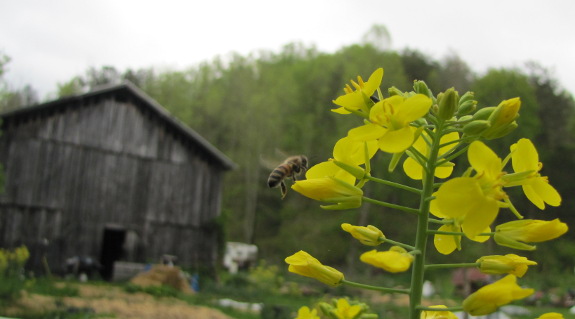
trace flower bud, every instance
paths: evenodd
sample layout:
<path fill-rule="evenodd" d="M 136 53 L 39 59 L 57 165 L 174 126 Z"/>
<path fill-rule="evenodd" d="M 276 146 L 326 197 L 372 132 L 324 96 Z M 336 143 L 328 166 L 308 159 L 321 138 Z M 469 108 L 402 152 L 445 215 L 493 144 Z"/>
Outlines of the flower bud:
<path fill-rule="evenodd" d="M 482 133 L 490 127 L 490 123 L 486 120 L 475 120 L 463 126 L 463 133 L 468 136 L 474 136 L 482 134 Z"/>
<path fill-rule="evenodd" d="M 300 251 L 286 258 L 285 262 L 289 264 L 288 270 L 293 273 L 316 279 L 330 286 L 338 286 L 344 278 L 343 273 L 331 267 L 324 265 L 305 251 Z"/>
<path fill-rule="evenodd" d="M 508 124 L 512 122 L 519 116 L 518 112 L 520 108 L 521 104 L 520 98 L 514 98 L 502 101 L 496 108 L 492 114 L 490 115 L 489 120 L 493 126 L 503 126 Z"/>
<path fill-rule="evenodd" d="M 463 103 L 461 103 L 461 98 L 460 100 L 459 107 L 457 112 L 456 115 L 457 116 L 463 116 L 475 111 L 477 103 L 478 102 L 474 100 L 470 100 Z"/>
<path fill-rule="evenodd" d="M 511 274 L 516 276 L 520 278 L 527 272 L 528 266 L 533 265 L 537 265 L 537 263 L 526 258 L 513 254 L 508 254 L 504 256 L 497 255 L 487 256 L 480 257 L 477 261 L 480 265 L 479 266 L 480 271 L 486 274 Z"/>
<path fill-rule="evenodd" d="M 474 100 L 474 92 L 470 91 L 468 91 L 462 95 L 459 101 L 459 105 L 461 106 L 462 104 L 467 102 L 470 101 Z"/>
<path fill-rule="evenodd" d="M 449 311 L 443 310 L 440 309 L 448 308 L 444 305 L 436 305 L 434 306 L 430 306 L 430 308 L 437 308 L 437 310 L 428 310 L 422 311 L 421 315 L 421 319 L 457 319 L 458 317 L 453 313 Z"/>
<path fill-rule="evenodd" d="M 484 107 L 480 109 L 473 115 L 472 119 L 475 120 L 486 120 L 489 118 L 496 108 L 497 107 Z"/>
<path fill-rule="evenodd" d="M 320 302 L 319 305 L 319 307 L 321 311 L 324 315 L 328 316 L 332 319 L 338 319 L 335 313 L 334 314 L 335 307 L 332 305 L 326 302 Z"/>
<path fill-rule="evenodd" d="M 518 126 L 517 122 L 513 122 L 496 130 L 490 130 L 481 135 L 483 136 L 483 137 L 487 139 L 496 139 L 507 135 L 517 128 Z"/>
<path fill-rule="evenodd" d="M 362 244 L 370 246 L 376 246 L 382 243 L 385 237 L 381 230 L 374 226 L 370 225 L 366 227 L 362 226 L 355 226 L 345 223 L 341 225 L 343 230 L 351 234 L 355 238 L 359 240 Z"/>
<path fill-rule="evenodd" d="M 519 115 L 518 111 L 519 111 L 521 104 L 520 98 L 513 98 L 511 99 L 502 101 L 489 116 L 488 120 L 491 124 L 491 128 L 483 132 L 482 136 L 488 139 L 493 139 L 501 137 L 507 135 L 517 127 L 516 119 Z"/>
<path fill-rule="evenodd" d="M 390 97 L 395 95 L 404 96 L 404 92 L 403 92 L 394 86 L 388 89 L 388 94 L 389 92 Z"/>
<path fill-rule="evenodd" d="M 414 92 L 425 95 L 430 98 L 433 98 L 433 95 L 431 91 L 424 81 L 414 81 L 414 87 L 413 85 L 414 91 Z"/>
<path fill-rule="evenodd" d="M 542 315 L 536 318 L 537 319 L 564 319 L 564 317 L 562 314 L 555 312 L 550 312 L 548 313 L 542 314 Z"/>
<path fill-rule="evenodd" d="M 448 120 L 452 118 L 458 106 L 459 98 L 459 93 L 453 88 L 446 90 L 438 99 L 438 117 L 444 120 Z"/>
<path fill-rule="evenodd" d="M 409 269 L 414 258 L 411 254 L 407 253 L 407 252 L 404 248 L 397 246 L 393 246 L 387 251 L 377 252 L 379 251 L 374 250 L 363 253 L 360 257 L 361 261 L 376 267 L 381 268 L 389 272 L 394 273 L 403 272 Z"/>
<path fill-rule="evenodd" d="M 347 209 L 360 207 L 362 202 L 363 192 L 361 189 L 338 178 L 330 176 L 308 179 L 304 180 L 298 180 L 292 185 L 292 189 L 303 195 L 312 199 L 336 204 L 337 205 L 320 206 L 325 209 Z"/>
<path fill-rule="evenodd" d="M 534 289 L 525 289 L 516 284 L 516 277 L 513 275 L 507 275 L 507 276 L 491 284 L 489 284 L 481 288 L 466 298 L 462 304 L 464 311 L 474 316 L 486 315 L 496 311 L 500 307 L 509 303 L 515 300 L 520 300 L 534 293 Z"/>
<path fill-rule="evenodd" d="M 524 219 L 522 220 L 517 220 L 498 225 L 495 230 L 494 238 L 495 242 L 499 245 L 522 250 L 534 250 L 536 246 L 527 244 L 530 243 L 542 242 L 557 238 L 567 232 L 568 228 L 567 224 L 563 223 L 558 218 L 551 221 Z"/>

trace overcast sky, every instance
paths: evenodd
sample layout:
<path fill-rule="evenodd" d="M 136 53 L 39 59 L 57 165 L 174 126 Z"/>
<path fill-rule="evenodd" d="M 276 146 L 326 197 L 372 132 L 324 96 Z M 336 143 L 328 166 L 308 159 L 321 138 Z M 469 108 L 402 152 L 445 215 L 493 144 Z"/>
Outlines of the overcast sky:
<path fill-rule="evenodd" d="M 159 67 L 185 68 L 230 52 L 247 54 L 261 49 L 279 51 L 283 45 L 296 41 L 315 46 L 321 51 L 333 52 L 344 46 L 359 42 L 362 36 L 374 24 L 384 24 L 392 36 L 392 49 L 399 50 L 407 47 L 419 50 L 438 59 L 452 52 L 456 53 L 480 74 L 492 67 L 521 67 L 527 61 L 536 61 L 553 71 L 563 87 L 575 93 L 575 1 L 569 0 L 488 0 L 476 1 L 454 0 L 437 1 L 335 0 L 292 0 L 288 1 L 258 0 L 210 1 L 84 0 L 0 0 L 0 51 L 12 58 L 5 78 L 16 88 L 29 84 L 39 92 L 41 99 L 56 91 L 57 85 L 85 72 L 86 68 L 110 65 L 123 72 L 126 68 Z"/>

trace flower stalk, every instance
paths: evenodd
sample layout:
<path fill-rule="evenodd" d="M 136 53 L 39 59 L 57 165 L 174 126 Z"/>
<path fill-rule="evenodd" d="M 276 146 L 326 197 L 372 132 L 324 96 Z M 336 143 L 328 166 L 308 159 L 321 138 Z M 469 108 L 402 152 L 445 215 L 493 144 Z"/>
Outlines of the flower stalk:
<path fill-rule="evenodd" d="M 560 206 L 561 196 L 540 172 L 543 166 L 533 143 L 527 139 L 521 139 L 510 147 L 510 153 L 502 158 L 483 142 L 502 137 L 516 129 L 521 103 L 519 98 L 504 100 L 496 107 L 484 107 L 476 111 L 477 102 L 472 91 L 460 95 L 453 87 L 435 96 L 423 81 L 415 81 L 413 92 L 403 92 L 394 87 L 388 89 L 389 97 L 384 98 L 379 87 L 384 72 L 381 68 L 374 71 L 367 82 L 360 77 L 344 89 L 345 94 L 333 101 L 340 107 L 331 111 L 343 115 L 359 116 L 363 123 L 337 142 L 331 160 L 316 165 L 307 171 L 305 180 L 298 180 L 291 188 L 309 198 L 333 204 L 321 207 L 328 210 L 355 209 L 366 203 L 384 207 L 417 217 L 414 244 L 410 245 L 386 238 L 382 230 L 373 225 L 359 226 L 343 223 L 342 228 L 362 244 L 373 247 L 359 257 L 362 262 L 390 273 L 411 271 L 409 289 L 399 289 L 362 284 L 347 280 L 341 272 L 320 262 L 303 251 L 286 258 L 290 272 L 313 278 L 331 286 L 345 285 L 387 293 L 401 293 L 409 296 L 409 319 L 432 318 L 456 318 L 452 311 L 464 311 L 473 315 L 489 314 L 506 304 L 529 296 L 534 290 L 521 288 L 517 282 L 535 262 L 514 254 L 482 256 L 473 262 L 434 264 L 426 264 L 430 237 L 438 253 L 446 255 L 463 248 L 463 239 L 482 243 L 491 238 L 499 245 L 521 250 L 532 250 L 536 248 L 534 244 L 557 238 L 569 229 L 562 221 L 525 220 L 513 204 L 504 188 L 520 186 L 528 199 L 541 210 L 549 206 Z M 464 300 L 461 307 L 447 307 L 443 305 L 423 306 L 423 289 L 426 271 L 474 267 L 487 274 L 508 276 L 482 288 Z M 373 182 L 398 190 L 418 195 L 417 209 L 364 196 L 363 185 Z M 377 151 L 388 152 L 392 156 L 387 168 L 390 173 L 400 166 L 408 177 L 421 183 L 420 189 L 371 175 L 371 160 Z M 500 225 L 494 225 L 500 210 L 509 210 L 518 220 Z M 458 157 L 467 155 L 468 168 L 463 167 L 461 177 L 451 177 Z M 346 302 L 338 301 L 346 318 L 360 318 L 358 310 Z M 508 173 L 507 164 L 512 164 L 514 173 Z M 378 247 L 392 245 L 388 250 Z M 379 98 L 372 98 L 376 91 Z M 309 308 L 301 313 L 309 314 Z M 397 166 L 404 157 L 403 165 Z"/>

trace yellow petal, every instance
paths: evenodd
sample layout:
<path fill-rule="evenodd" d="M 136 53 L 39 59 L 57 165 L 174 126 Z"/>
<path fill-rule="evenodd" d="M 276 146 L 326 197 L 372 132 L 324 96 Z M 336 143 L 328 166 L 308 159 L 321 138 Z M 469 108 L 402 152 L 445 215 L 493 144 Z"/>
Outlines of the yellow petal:
<path fill-rule="evenodd" d="M 461 240 L 461 236 L 436 234 L 434 237 L 434 245 L 439 253 L 446 255 L 451 254 L 454 250 L 458 248 L 460 240 Z M 448 225 L 443 225 L 437 230 L 442 231 L 455 232 L 459 232 L 459 228 L 457 226 L 450 224 L 446 224 Z"/>
<path fill-rule="evenodd" d="M 449 162 L 443 165 L 436 168 L 435 172 L 435 176 L 439 178 L 446 178 L 450 176 L 452 174 L 454 167 L 453 163 Z"/>
<path fill-rule="evenodd" d="M 471 204 L 482 201 L 484 197 L 481 188 L 474 178 L 466 177 L 456 177 L 444 183 L 435 194 L 436 198 L 432 203 L 436 201 L 437 208 L 444 216 L 452 218 L 461 218 L 474 209 Z"/>
<path fill-rule="evenodd" d="M 471 143 L 468 152 L 468 158 L 471 165 L 477 172 L 486 172 L 492 176 L 497 175 L 501 172 L 502 167 L 501 160 L 492 150 L 483 143 L 479 141 L 475 141 Z"/>
<path fill-rule="evenodd" d="M 401 123 L 405 123 L 405 125 L 422 117 L 426 115 L 430 108 L 432 104 L 432 100 L 428 97 L 422 94 L 417 94 L 408 98 L 400 105 L 396 115 L 396 120 Z"/>
<path fill-rule="evenodd" d="M 399 153 L 406 150 L 413 143 L 414 137 L 414 133 L 416 129 L 409 126 L 407 126 L 401 129 L 393 131 L 389 130 L 382 136 L 379 139 L 379 146 L 382 151 L 390 153 Z"/>
<path fill-rule="evenodd" d="M 371 74 L 367 82 L 365 83 L 363 91 L 369 96 L 373 95 L 377 89 L 381 84 L 384 73 L 384 69 L 382 68 L 378 68 Z"/>
<path fill-rule="evenodd" d="M 430 204 L 430 213 L 439 218 L 444 219 L 450 218 L 451 217 L 444 214 L 443 214 L 437 205 L 437 200 L 432 200 Z M 434 193 L 433 196 L 436 197 L 436 193 Z"/>
<path fill-rule="evenodd" d="M 554 187 L 549 184 L 545 178 L 539 177 L 535 178 L 533 182 L 529 184 L 533 190 L 541 199 L 543 201 L 549 205 L 554 206 L 559 206 L 561 203 L 561 196 Z M 544 204 L 543 207 L 539 207 L 540 209 L 544 209 Z"/>
<path fill-rule="evenodd" d="M 357 139 L 349 137 L 345 137 L 337 141 L 334 147 L 333 155 L 336 160 L 341 161 L 347 164 L 352 165 L 360 165 L 366 163 L 365 144 L 367 142 L 368 151 L 368 159 L 374 156 L 378 149 L 376 140 L 368 141 L 364 141 Z"/>
<path fill-rule="evenodd" d="M 539 171 L 539 159 L 537 151 L 535 147 L 532 142 L 528 139 L 522 138 L 515 144 L 511 146 L 512 154 L 512 165 L 515 172 L 522 172 L 532 170 Z"/>
<path fill-rule="evenodd" d="M 416 161 L 410 157 L 407 157 L 403 164 L 403 169 L 407 176 L 415 180 L 421 180 L 423 177 L 423 167 Z"/>
<path fill-rule="evenodd" d="M 488 235 L 486 236 L 481 236 L 477 235 L 479 236 L 469 237 L 468 238 L 468 239 L 481 243 L 482 243 L 490 239 L 492 237 Z M 484 230 L 483 230 L 479 233 L 491 233 L 491 227 L 487 226 Z"/>
<path fill-rule="evenodd" d="M 348 136 L 354 139 L 362 141 L 366 141 L 375 140 L 379 138 L 384 135 L 388 130 L 379 125 L 369 123 L 365 125 L 352 129 L 348 132 Z"/>
<path fill-rule="evenodd" d="M 496 200 L 485 198 L 482 201 L 469 202 L 470 212 L 466 216 L 461 226 L 463 231 L 467 237 L 473 238 L 482 232 L 493 223 L 499 211 L 499 206 Z"/>
<path fill-rule="evenodd" d="M 350 114 L 352 113 L 348 111 L 343 107 L 338 107 L 340 108 L 332 109 L 331 110 L 332 112 L 340 114 Z M 334 101 L 333 101 L 334 103 L 336 102 Z"/>

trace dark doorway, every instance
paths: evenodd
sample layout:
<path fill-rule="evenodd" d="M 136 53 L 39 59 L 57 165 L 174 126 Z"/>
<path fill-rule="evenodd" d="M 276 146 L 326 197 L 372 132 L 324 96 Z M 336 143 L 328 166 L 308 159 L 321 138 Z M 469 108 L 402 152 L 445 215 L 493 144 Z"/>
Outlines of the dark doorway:
<path fill-rule="evenodd" d="M 113 274 L 114 262 L 118 260 L 122 257 L 123 253 L 123 247 L 126 236 L 126 230 L 122 228 L 118 227 L 106 227 L 104 230 L 100 260 L 102 267 L 101 271 L 101 275 L 104 280 L 108 280 L 112 279 Z"/>

